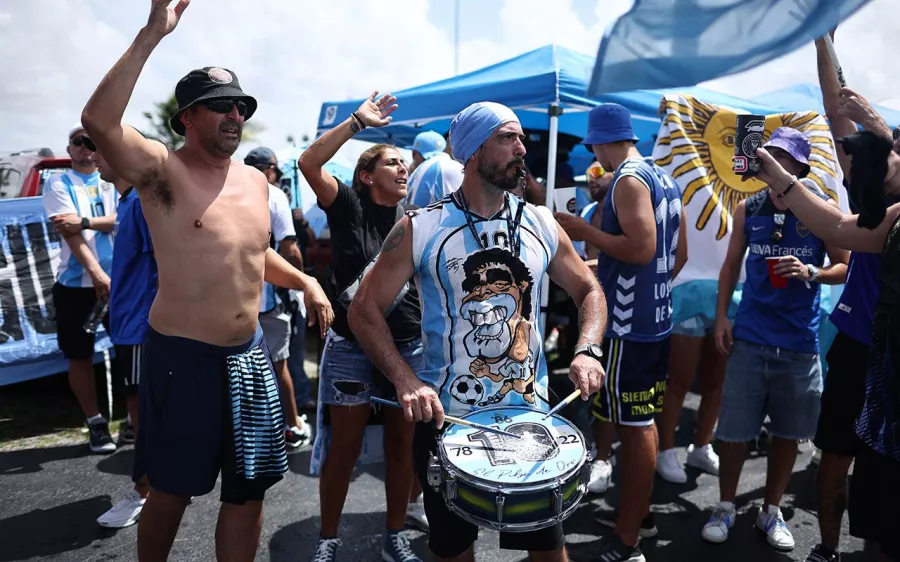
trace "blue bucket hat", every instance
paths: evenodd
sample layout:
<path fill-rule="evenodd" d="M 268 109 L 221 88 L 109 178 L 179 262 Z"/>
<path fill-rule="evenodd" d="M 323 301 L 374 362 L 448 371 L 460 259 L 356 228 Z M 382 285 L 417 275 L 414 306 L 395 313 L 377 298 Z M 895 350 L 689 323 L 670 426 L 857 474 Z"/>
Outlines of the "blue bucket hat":
<path fill-rule="evenodd" d="M 792 128 L 786 127 L 781 127 L 774 130 L 768 141 L 764 144 L 764 148 L 779 148 L 790 154 L 793 159 L 802 164 L 809 166 L 809 158 L 811 151 L 811 144 L 807 136 L 802 132 Z"/>
<path fill-rule="evenodd" d="M 420 153 L 425 160 L 435 155 L 444 151 L 446 147 L 446 142 L 442 135 L 434 131 L 426 131 L 416 135 L 412 149 Z"/>
<path fill-rule="evenodd" d="M 592 109 L 588 117 L 588 131 L 582 142 L 584 145 L 605 144 L 622 141 L 632 141 L 636 143 L 640 140 L 635 135 L 632 128 L 631 114 L 624 106 L 613 103 L 604 103 Z"/>
<path fill-rule="evenodd" d="M 797 176 L 802 178 L 807 176 L 810 171 L 809 157 L 811 152 L 811 142 L 806 134 L 793 128 L 785 127 L 781 127 L 774 130 L 768 141 L 764 144 L 764 148 L 778 148 L 783 150 L 789 154 L 794 160 L 803 165 L 806 169 Z"/>

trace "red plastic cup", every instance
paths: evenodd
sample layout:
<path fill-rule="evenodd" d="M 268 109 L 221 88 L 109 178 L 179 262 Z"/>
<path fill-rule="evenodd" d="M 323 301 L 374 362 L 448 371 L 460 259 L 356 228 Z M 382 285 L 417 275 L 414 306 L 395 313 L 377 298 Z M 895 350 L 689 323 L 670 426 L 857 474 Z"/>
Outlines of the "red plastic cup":
<path fill-rule="evenodd" d="M 766 261 L 768 272 L 770 282 L 775 289 L 786 289 L 788 284 L 788 279 L 775 273 L 774 268 L 781 258 L 780 256 L 778 257 L 767 257 Z"/>

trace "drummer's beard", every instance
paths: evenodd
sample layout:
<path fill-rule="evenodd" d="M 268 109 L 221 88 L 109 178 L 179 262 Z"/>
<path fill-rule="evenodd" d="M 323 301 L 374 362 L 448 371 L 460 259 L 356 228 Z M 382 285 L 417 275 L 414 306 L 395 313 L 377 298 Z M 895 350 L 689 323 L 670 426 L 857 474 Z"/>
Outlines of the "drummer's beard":
<path fill-rule="evenodd" d="M 464 318 L 468 320 L 475 328 L 464 337 L 465 348 L 471 358 L 484 358 L 488 360 L 496 360 L 508 354 L 512 340 L 512 326 L 517 318 L 517 303 L 515 298 L 508 294 L 498 294 L 482 301 L 471 300 L 464 304 L 461 311 Z"/>

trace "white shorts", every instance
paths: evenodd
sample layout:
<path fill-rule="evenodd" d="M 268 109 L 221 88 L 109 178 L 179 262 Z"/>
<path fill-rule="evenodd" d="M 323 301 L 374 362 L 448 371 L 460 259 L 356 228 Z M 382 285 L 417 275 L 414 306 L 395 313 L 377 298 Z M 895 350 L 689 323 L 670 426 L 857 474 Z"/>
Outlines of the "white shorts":
<path fill-rule="evenodd" d="M 270 312 L 259 314 L 259 321 L 263 331 L 265 342 L 270 354 L 271 360 L 274 362 L 286 360 L 289 356 L 289 348 L 291 332 L 291 314 L 281 311 L 279 307 Z"/>

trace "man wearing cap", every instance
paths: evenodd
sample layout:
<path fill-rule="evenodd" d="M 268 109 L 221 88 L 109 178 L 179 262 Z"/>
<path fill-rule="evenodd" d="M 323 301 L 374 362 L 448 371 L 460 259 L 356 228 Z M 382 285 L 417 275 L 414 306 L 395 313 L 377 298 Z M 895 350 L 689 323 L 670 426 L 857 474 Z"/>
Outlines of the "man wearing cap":
<path fill-rule="evenodd" d="M 119 195 L 112 184 L 101 180 L 93 158 L 95 147 L 83 127 L 77 126 L 69 131 L 67 151 L 72 161 L 71 169 L 48 178 L 42 194 L 45 211 L 61 235 L 59 264 L 55 283 L 52 290 L 56 319 L 58 346 L 69 363 L 69 383 L 88 422 L 90 450 L 95 453 L 111 453 L 117 449 L 111 437 L 107 420 L 99 413 L 93 367 L 95 334 L 84 331 L 84 326 L 99 300 L 106 301 L 109 295 L 112 258 L 112 233 Z M 103 324 L 108 328 L 108 315 L 104 315 Z"/>
<path fill-rule="evenodd" d="M 540 317 L 541 289 L 545 273 L 572 296 L 580 310 L 581 332 L 569 375 L 585 399 L 600 388 L 604 377 L 599 346 L 606 319 L 602 289 L 547 209 L 526 204 L 509 193 L 523 181 L 525 148 L 523 131 L 515 113 L 501 104 L 482 102 L 471 105 L 455 117 L 449 130 L 454 156 L 465 168 L 461 189 L 428 207 L 407 213 L 391 231 L 371 272 L 364 278 L 349 313 L 350 326 L 372 361 L 395 385 L 406 419 L 418 422 L 412 447 L 417 474 L 424 491 L 425 510 L 430 527 L 429 547 L 438 559 L 473 559 L 478 527 L 449 512 L 440 492 L 428 482 L 429 459 L 436 454 L 437 439 L 446 413 L 459 416 L 490 406 L 524 406 L 548 411 L 547 368 L 543 352 Z M 410 278 L 414 278 L 420 295 L 425 367 L 417 373 L 408 367 L 391 338 L 382 314 Z M 566 560 L 561 524 L 533 532 L 500 533 L 500 548 L 528 551 L 535 562 Z"/>
<path fill-rule="evenodd" d="M 425 131 L 416 136 L 412 150 L 414 169 L 411 173 L 409 180 L 407 197 L 404 201 L 405 206 L 425 207 L 438 200 L 442 199 L 458 188 L 462 182 L 462 165 L 445 152 L 446 142 L 439 133 L 432 131 Z"/>
<path fill-rule="evenodd" d="M 239 145 L 243 125 L 254 113 L 257 101 L 243 92 L 234 72 L 216 66 L 190 71 L 175 87 L 178 111 L 170 123 L 176 132 L 185 136 L 185 144 L 175 152 L 122 124 L 122 117 L 144 64 L 160 41 L 175 28 L 189 1 L 153 0 L 148 22 L 98 87 L 82 112 L 82 123 L 109 165 L 136 189 L 152 236 L 160 284 L 149 314 L 150 331 L 144 344 L 139 396 L 140 421 L 135 460 L 134 476 L 146 474 L 152 488 L 138 524 L 138 554 L 141 561 L 166 561 L 189 499 L 212 492 L 221 473 L 221 505 L 216 532 L 217 559 L 253 561 L 258 546 L 264 495 L 287 470 L 282 414 L 273 369 L 258 320 L 263 282 L 305 292 L 306 308 L 318 318 L 323 335 L 334 316 L 327 299 L 316 281 L 300 272 L 268 246 L 271 238 L 267 178 L 256 169 L 230 160 Z"/>
<path fill-rule="evenodd" d="M 622 442 L 622 499 L 619 511 L 598 511 L 594 516 L 601 524 L 616 528 L 615 533 L 604 536 L 595 555 L 606 562 L 644 559 L 638 545 L 639 537 L 653 536 L 657 533 L 649 508 L 658 444 L 654 418 L 661 409 L 668 368 L 671 300 L 669 290 L 679 264 L 678 254 L 686 251 L 686 242 L 680 228 L 683 216 L 679 189 L 671 177 L 649 159 L 644 159 L 636 149 L 630 112 L 619 104 L 603 104 L 590 111 L 584 144 L 590 148 L 601 165 L 614 175 L 601 211 L 601 228 L 593 228 L 582 219 L 557 212 L 557 219 L 573 238 L 581 239 L 599 250 L 597 275 L 606 292 L 610 321 L 604 340 L 608 382 L 594 400 L 593 413 L 599 422 L 613 422 Z"/>
<path fill-rule="evenodd" d="M 738 204 L 734 213 L 732 234 L 719 277 L 715 342 L 721 353 L 729 355 L 716 435 L 720 466 L 719 475 L 720 501 L 702 531 L 702 538 L 712 543 L 724 543 L 735 520 L 735 500 L 741 469 L 747 453 L 747 443 L 757 437 L 767 415 L 771 421 L 769 431 L 773 438 L 768 450 L 768 471 L 763 505 L 756 519 L 756 527 L 767 535 L 768 544 L 781 551 L 794 549 L 794 539 L 786 525 L 779 507 L 796 459 L 798 440 L 814 437 L 819 416 L 822 380 L 819 356 L 820 284 L 844 284 L 849 252 L 824 243 L 799 222 L 777 194 L 768 187 Z M 775 130 L 764 147 L 785 169 L 802 179 L 809 173 L 810 142 L 802 132 L 784 127 Z M 741 301 L 732 327 L 726 315 L 743 265 L 746 273 Z M 811 181 L 801 184 L 827 199 Z M 823 267 L 827 255 L 832 265 Z"/>
<path fill-rule="evenodd" d="M 279 290 L 269 283 L 264 283 L 260 307 L 259 320 L 278 379 L 285 416 L 285 440 L 288 447 L 295 448 L 307 444 L 312 436 L 305 415 L 299 416 L 292 380 L 287 365 L 287 360 L 290 355 L 291 317 L 287 307 L 290 300 L 285 291 Z M 274 248 L 292 265 L 299 270 L 303 270 L 302 257 L 299 250 L 290 207 L 286 194 L 277 185 L 282 175 L 274 152 L 267 147 L 259 147 L 250 151 L 244 159 L 244 163 L 263 172 L 268 182 L 268 196 L 271 230 L 270 247 Z"/>

